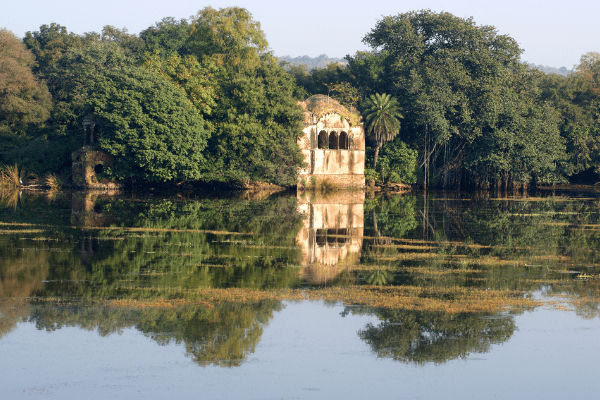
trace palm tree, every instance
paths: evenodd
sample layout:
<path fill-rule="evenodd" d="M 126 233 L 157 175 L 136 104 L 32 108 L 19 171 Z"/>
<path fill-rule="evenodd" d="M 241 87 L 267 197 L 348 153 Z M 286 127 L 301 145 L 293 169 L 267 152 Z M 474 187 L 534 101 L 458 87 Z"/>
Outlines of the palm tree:
<path fill-rule="evenodd" d="M 375 150 L 373 168 L 376 167 L 379 151 L 381 147 L 385 142 L 393 140 L 395 136 L 399 133 L 401 125 L 400 120 L 402 117 L 396 99 L 385 93 L 377 93 L 369 97 L 366 102 L 366 117 L 367 133 L 375 143 Z"/>

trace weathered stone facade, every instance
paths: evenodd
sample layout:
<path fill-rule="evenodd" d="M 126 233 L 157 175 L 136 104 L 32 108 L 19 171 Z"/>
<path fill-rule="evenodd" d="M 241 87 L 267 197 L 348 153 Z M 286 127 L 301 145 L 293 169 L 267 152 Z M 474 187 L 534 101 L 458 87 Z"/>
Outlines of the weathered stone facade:
<path fill-rule="evenodd" d="M 301 189 L 338 188 L 363 188 L 365 184 L 364 174 L 365 156 L 365 136 L 358 112 L 354 110 L 349 110 L 332 98 L 322 95 L 315 95 L 300 103 L 304 110 L 304 130 L 298 141 L 306 166 L 299 171 L 298 186 Z"/>
<path fill-rule="evenodd" d="M 115 190 L 119 188 L 118 184 L 101 177 L 105 166 L 109 166 L 112 161 L 111 157 L 107 154 L 90 146 L 85 146 L 80 149 L 72 153 L 72 178 L 74 186 L 80 188 L 102 190 Z"/>
<path fill-rule="evenodd" d="M 324 284 L 334 279 L 344 270 L 359 262 L 362 247 L 364 224 L 364 191 L 339 191 L 325 194 L 317 192 L 298 193 L 298 210 L 304 217 L 304 223 L 297 235 L 296 242 L 301 249 L 303 270 L 302 269 L 304 279 L 312 284 Z"/>

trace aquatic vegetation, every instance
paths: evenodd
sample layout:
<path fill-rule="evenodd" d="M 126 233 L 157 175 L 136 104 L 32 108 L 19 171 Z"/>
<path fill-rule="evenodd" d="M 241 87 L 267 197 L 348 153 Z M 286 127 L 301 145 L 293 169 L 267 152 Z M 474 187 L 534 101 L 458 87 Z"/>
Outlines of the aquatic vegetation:
<path fill-rule="evenodd" d="M 45 186 L 51 191 L 56 191 L 60 189 L 62 185 L 59 177 L 55 174 L 50 173 L 45 176 L 43 181 Z"/>
<path fill-rule="evenodd" d="M 19 168 L 17 164 L 5 166 L 0 166 L 0 187 L 20 188 L 23 184 L 22 178 L 24 174 L 23 170 Z"/>
<path fill-rule="evenodd" d="M 180 339 L 193 359 L 202 364 L 239 365 L 252 350 L 272 312 L 286 302 L 319 301 L 382 317 L 381 325 L 363 328 L 361 336 L 379 355 L 409 362 L 439 362 L 489 348 L 490 343 L 483 334 L 487 326 L 500 340 L 511 332 L 511 314 L 540 307 L 574 311 L 583 316 L 599 316 L 600 238 L 596 232 L 570 228 L 598 225 L 600 216 L 595 202 L 541 201 L 517 202 L 433 202 L 423 219 L 418 201 L 377 198 L 371 204 L 363 235 L 334 229 L 330 241 L 314 247 L 336 253 L 336 265 L 311 264 L 299 247 L 298 240 L 303 217 L 296 212 L 297 202 L 284 197 L 254 200 L 168 199 L 127 201 L 120 197 L 70 198 L 58 197 L 50 208 L 47 199 L 26 194 L 19 199 L 23 207 L 0 209 L 0 260 L 16 260 L 21 253 L 40 254 L 40 260 L 29 259 L 34 271 L 37 265 L 50 265 L 39 278 L 29 273 L 4 275 L 4 287 L 23 285 L 25 291 L 10 300 L 23 312 L 6 322 L 4 331 L 9 331 L 19 319 L 34 315 L 43 327 L 79 326 L 108 333 L 133 325 L 161 343 Z M 437 340 L 418 339 L 414 353 L 400 341 L 394 351 L 384 349 L 386 342 L 418 332 L 438 332 L 428 321 L 446 321 L 461 346 L 442 336 Z M 193 324 L 207 324 L 215 329 L 204 336 L 170 332 L 166 330 L 205 329 Z M 422 321 L 408 332 L 398 328 L 396 322 L 409 315 Z M 463 320 L 482 328 L 470 333 L 451 322 Z M 267 304 L 263 319 L 248 311 L 260 304 Z M 219 342 L 219 329 L 228 329 L 231 335 Z M 207 345 L 203 340 L 215 339 L 220 345 Z M 239 327 L 224 328 L 229 322 Z M 503 323 L 492 324 L 498 317 Z M 246 337 L 244 326 L 251 330 Z"/>

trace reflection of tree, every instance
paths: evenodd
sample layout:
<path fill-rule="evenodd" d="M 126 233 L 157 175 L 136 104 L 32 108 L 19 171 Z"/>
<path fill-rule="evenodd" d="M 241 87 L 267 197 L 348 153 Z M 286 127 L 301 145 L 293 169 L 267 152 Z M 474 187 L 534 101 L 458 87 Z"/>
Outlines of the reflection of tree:
<path fill-rule="evenodd" d="M 413 230 L 418 226 L 415 209 L 416 203 L 416 196 L 397 196 L 387 197 L 383 196 L 365 200 L 365 226 L 371 228 L 374 236 L 383 236 L 399 238 L 404 236 Z"/>
<path fill-rule="evenodd" d="M 390 272 L 383 270 L 373 270 L 367 277 L 366 282 L 371 285 L 385 285 L 390 281 L 392 277 Z"/>
<path fill-rule="evenodd" d="M 260 200 L 222 199 L 133 201 L 116 198 L 102 198 L 102 213 L 110 217 L 111 228 L 87 223 L 84 229 L 71 226 L 72 213 L 67 213 L 66 200 L 60 206 L 49 209 L 42 198 L 34 198 L 18 210 L 0 210 L 1 220 L 34 225 L 44 222 L 44 235 L 51 235 L 51 242 L 31 241 L 37 234 L 23 238 L 10 236 L 0 250 L 6 265 L 0 264 L 0 333 L 10 330 L 18 320 L 29 317 L 42 329 L 57 329 L 63 326 L 76 326 L 106 334 L 131 326 L 162 343 L 172 341 L 183 343 L 191 356 L 200 364 L 238 365 L 254 348 L 262 333 L 263 326 L 281 306 L 279 302 L 235 303 L 236 299 L 228 298 L 210 308 L 206 306 L 163 307 L 160 303 L 174 299 L 194 304 L 194 289 L 236 287 L 262 289 L 291 287 L 299 283 L 298 270 L 289 266 L 298 264 L 299 252 L 295 246 L 295 239 L 301 220 L 296 211 L 296 198 L 276 197 Z M 124 301 L 140 299 L 149 306 L 111 306 L 112 299 Z M 11 249 L 25 243 L 31 250 L 24 258 Z M 47 301 L 56 298 L 75 305 L 68 306 Z M 19 298 L 20 304 L 8 303 L 5 296 Z M 81 254 L 82 242 L 94 251 Z M 16 310 L 18 315 L 9 313 Z"/>
<path fill-rule="evenodd" d="M 396 196 L 388 197 L 382 196 L 365 200 L 365 225 L 367 233 L 370 239 L 364 239 L 361 263 L 367 263 L 376 262 L 381 265 L 382 263 L 379 258 L 390 252 L 390 248 L 385 246 L 392 243 L 394 238 L 401 238 L 405 236 L 415 229 L 418 225 L 415 212 L 416 196 Z M 391 281 L 392 276 L 385 276 L 385 280 L 377 279 L 373 282 L 369 282 L 373 278 L 383 278 L 385 274 L 381 273 L 374 273 L 378 276 L 366 276 L 367 282 L 374 284 L 384 284 Z"/>
<path fill-rule="evenodd" d="M 264 301 L 257 303 L 224 303 L 211 307 L 189 305 L 175 308 L 163 308 L 159 307 L 139 308 L 90 305 L 75 305 L 39 304 L 32 307 L 30 319 L 39 329 L 54 330 L 67 326 L 75 326 L 90 330 L 96 330 L 103 336 L 131 327 L 136 329 L 162 345 L 173 343 L 183 343 L 189 356 L 200 365 L 239 366 L 254 350 L 261 337 L 264 327 L 273 316 L 273 312 L 281 309 L 281 302 Z"/>
<path fill-rule="evenodd" d="M 529 292 L 540 290 L 550 294 L 569 294 L 576 299 L 572 302 L 582 315 L 594 315 L 594 309 L 600 294 L 600 288 L 594 284 L 598 279 L 578 281 L 567 270 L 597 276 L 600 271 L 598 267 L 598 250 L 600 246 L 600 221 L 597 200 L 576 200 L 568 197 L 485 199 L 478 198 L 466 199 L 432 196 L 425 207 L 415 206 L 413 196 L 412 217 L 404 220 L 418 222 L 414 217 L 415 209 L 423 209 L 424 217 L 419 219 L 423 229 L 400 229 L 390 232 L 390 226 L 414 226 L 395 223 L 406 214 L 407 207 L 395 206 L 384 197 L 368 200 L 365 207 L 371 211 L 366 213 L 367 218 L 366 229 L 372 237 L 364 241 L 362 262 L 374 268 L 381 267 L 394 275 L 390 282 L 419 286 L 450 287 L 471 287 Z M 369 275 L 361 271 L 363 281 L 369 281 Z M 419 197 L 417 201 L 425 203 L 425 198 Z"/>
<path fill-rule="evenodd" d="M 113 226 L 108 229 L 103 227 L 89 228 L 78 240 L 93 242 L 94 254 L 84 260 L 58 263 L 52 272 L 52 282 L 45 286 L 44 296 L 69 296 L 77 298 L 97 299 L 166 297 L 192 289 L 215 287 L 274 288 L 294 286 L 298 281 L 297 270 L 289 267 L 298 263 L 299 252 L 295 246 L 295 236 L 300 223 L 293 198 L 270 198 L 262 200 L 223 199 L 219 200 L 177 201 L 170 200 L 128 201 L 120 199 L 109 199 L 102 205 L 103 213 L 112 215 Z M 74 245 L 72 254 L 79 254 L 80 245 Z M 95 237 L 89 237 L 90 231 Z"/>
<path fill-rule="evenodd" d="M 429 362 L 440 363 L 459 358 L 465 357 L 474 352 L 481 353 L 487 352 L 492 344 L 503 343 L 511 337 L 515 329 L 514 319 L 509 315 L 455 314 L 432 312 L 393 310 L 377 310 L 373 312 L 382 320 L 378 325 L 369 324 L 357 334 L 363 339 L 379 357 L 388 358 L 404 362 L 411 362 L 419 364 Z M 355 310 L 345 312 L 362 312 Z"/>
<path fill-rule="evenodd" d="M 25 318 L 28 314 L 29 310 L 25 299 L 41 288 L 48 273 L 48 260 L 47 253 L 41 253 L 29 250 L 18 251 L 10 246 L 4 246 L 4 249 L 0 251 L 0 337 L 11 331 L 19 320 Z"/>

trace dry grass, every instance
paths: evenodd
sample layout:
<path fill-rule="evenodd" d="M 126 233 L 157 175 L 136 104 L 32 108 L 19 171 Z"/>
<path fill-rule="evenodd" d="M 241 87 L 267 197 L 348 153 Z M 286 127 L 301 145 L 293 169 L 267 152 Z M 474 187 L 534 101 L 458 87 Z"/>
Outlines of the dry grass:
<path fill-rule="evenodd" d="M 22 186 L 22 179 L 21 181 L 22 174 L 22 170 L 19 169 L 17 164 L 9 166 L 4 166 L 0 167 L 0 186 L 5 187 L 17 188 Z"/>
<path fill-rule="evenodd" d="M 112 307 L 120 307 L 141 309 L 154 308 L 173 308 L 191 305 L 203 305 L 209 307 L 213 307 L 212 304 L 204 302 L 195 302 L 185 299 L 162 299 L 143 300 L 121 299 L 110 300 L 106 303 Z"/>
<path fill-rule="evenodd" d="M 41 229 L 18 229 L 16 230 L 0 230 L 0 235 L 22 234 L 37 234 L 42 233 L 45 231 Z"/>
<path fill-rule="evenodd" d="M 48 190 L 52 191 L 56 191 L 60 189 L 62 185 L 61 184 L 60 180 L 56 174 L 48 173 L 44 178 L 44 186 L 49 189 Z"/>
<path fill-rule="evenodd" d="M 160 233 L 166 232 L 173 233 L 205 233 L 217 235 L 246 235 L 250 236 L 253 235 L 253 232 L 236 232 L 215 230 L 193 229 L 181 229 L 159 228 L 130 227 L 86 227 L 87 230 L 110 231 L 119 231 L 127 233 L 129 232 L 136 233 L 142 232 L 146 232 L 153 233 L 151 232 Z M 79 227 L 72 226 L 74 229 Z"/>
<path fill-rule="evenodd" d="M 37 226 L 37 224 L 26 223 L 16 222 L 4 222 L 0 221 L 0 226 Z"/>
<path fill-rule="evenodd" d="M 378 308 L 445 312 L 453 314 L 462 313 L 500 312 L 501 311 L 530 309 L 544 304 L 544 302 L 525 298 L 521 292 L 509 290 L 487 290 L 474 288 L 454 287 L 447 288 L 408 286 L 352 286 L 341 287 L 306 289 L 290 289 L 258 290 L 239 288 L 216 289 L 210 288 L 191 289 L 177 288 L 159 288 L 122 287 L 121 289 L 129 289 L 134 292 L 157 293 L 173 298 L 174 296 L 189 300 L 193 304 L 212 305 L 226 302 L 243 303 L 254 303 L 266 300 L 277 301 L 288 300 L 292 301 L 311 300 L 320 300 L 332 302 L 341 302 L 348 305 L 362 305 Z M 127 300 L 116 303 L 112 299 L 110 304 L 124 305 L 128 302 L 135 306 L 151 307 L 153 303 L 157 307 L 170 307 L 177 300 L 165 300 L 147 301 Z M 181 300 L 184 305 L 187 300 Z"/>

